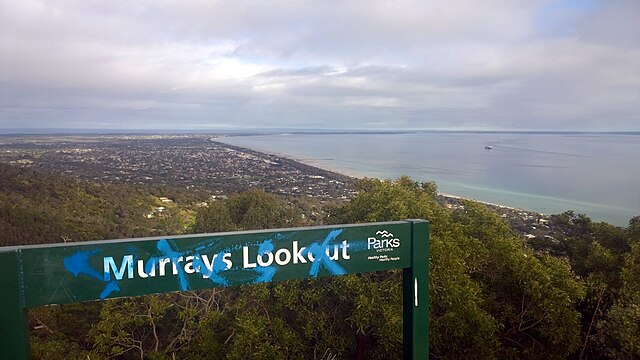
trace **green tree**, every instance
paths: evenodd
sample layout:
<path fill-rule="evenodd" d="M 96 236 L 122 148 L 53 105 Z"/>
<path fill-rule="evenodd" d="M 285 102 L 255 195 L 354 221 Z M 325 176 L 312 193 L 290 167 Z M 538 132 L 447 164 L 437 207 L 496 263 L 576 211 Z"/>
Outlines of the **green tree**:
<path fill-rule="evenodd" d="M 362 180 L 358 187 L 358 195 L 348 204 L 341 208 L 333 209 L 332 218 L 334 222 L 361 222 L 401 220 L 409 218 L 423 218 L 431 221 L 430 272 L 431 325 L 430 329 L 431 351 L 435 357 L 491 358 L 497 355 L 496 321 L 483 308 L 483 299 L 477 295 L 482 290 L 470 277 L 465 259 L 476 255 L 453 239 L 464 237 L 459 226 L 454 226 L 448 213 L 437 204 L 434 186 L 430 183 L 424 184 L 413 181 L 407 177 L 402 177 L 396 181 L 369 179 Z M 402 303 L 399 297 L 396 302 Z"/>
<path fill-rule="evenodd" d="M 229 210 L 225 203 L 221 201 L 215 201 L 199 209 L 196 213 L 195 222 L 188 232 L 195 233 L 207 233 L 233 231 L 237 229 L 237 225 L 234 224 L 231 218 Z"/>
<path fill-rule="evenodd" d="M 240 229 L 247 230 L 255 230 L 272 228 L 277 227 L 290 227 L 299 226 L 303 224 L 302 216 L 299 210 L 292 206 L 283 199 L 259 189 L 251 189 L 249 191 L 231 196 L 226 204 L 228 208 L 231 219 Z"/>
<path fill-rule="evenodd" d="M 567 262 L 547 256 L 538 257 L 524 246 L 499 217 L 484 207 L 472 202 L 463 203 L 465 209 L 451 213 L 437 204 L 434 186 L 427 184 L 421 184 L 403 176 L 396 181 L 365 179 L 360 183 L 358 195 L 347 205 L 332 210 L 333 221 L 348 222 L 401 220 L 408 218 L 425 218 L 431 222 L 430 266 L 431 326 L 431 351 L 434 357 L 457 358 L 562 358 L 576 350 L 580 342 L 580 315 L 575 309 L 576 302 L 584 295 L 584 287 L 575 278 Z"/>
<path fill-rule="evenodd" d="M 598 342 L 605 354 L 614 359 L 636 359 L 640 358 L 640 242 L 636 242 L 631 246 L 631 250 L 625 257 L 625 264 L 622 270 L 621 274 L 623 286 L 622 285 L 621 295 L 607 313 L 605 319 L 597 324 L 601 334 L 598 338 Z"/>
<path fill-rule="evenodd" d="M 464 205 L 464 212 L 454 213 L 455 223 L 463 227 L 464 234 L 473 240 L 464 246 L 483 256 L 471 260 L 479 265 L 470 275 L 482 286 L 487 310 L 500 325 L 498 333 L 501 344 L 501 357 L 537 358 L 543 355 L 547 358 L 564 358 L 577 349 L 580 341 L 580 313 L 575 310 L 575 305 L 584 295 L 584 288 L 581 282 L 577 281 L 567 261 L 547 255 L 536 256 L 532 251 L 527 249 L 498 216 L 481 204 L 466 201 Z"/>
<path fill-rule="evenodd" d="M 602 341 L 606 339 L 612 339 L 611 331 L 615 332 L 613 327 L 603 325 L 606 323 L 610 324 L 615 314 L 620 315 L 624 307 L 620 303 L 624 290 L 622 274 L 622 269 L 625 265 L 625 258 L 634 242 L 635 226 L 635 218 L 630 221 L 629 226 L 626 230 L 606 223 L 594 223 L 585 215 L 577 215 L 571 211 L 558 215 L 552 216 L 552 225 L 556 232 L 557 243 L 553 244 L 554 249 L 551 253 L 567 258 L 576 274 L 585 282 L 586 295 L 582 301 L 577 304 L 576 308 L 582 315 L 582 337 L 580 349 L 575 355 L 578 359 L 606 357 L 609 351 Z M 540 250 L 545 251 L 544 247 L 536 247 Z"/>
<path fill-rule="evenodd" d="M 100 316 L 101 320 L 91 329 L 90 334 L 94 341 L 94 355 L 107 357 L 138 358 L 142 359 L 152 357 L 157 357 L 161 354 L 162 338 L 164 334 L 160 333 L 161 322 L 168 320 L 167 311 L 174 305 L 166 297 L 158 295 L 151 295 L 140 298 L 133 298 L 107 301 L 102 308 Z"/>
<path fill-rule="evenodd" d="M 627 239 L 629 244 L 640 242 L 640 216 L 634 216 L 629 222 L 629 224 L 627 230 Z"/>

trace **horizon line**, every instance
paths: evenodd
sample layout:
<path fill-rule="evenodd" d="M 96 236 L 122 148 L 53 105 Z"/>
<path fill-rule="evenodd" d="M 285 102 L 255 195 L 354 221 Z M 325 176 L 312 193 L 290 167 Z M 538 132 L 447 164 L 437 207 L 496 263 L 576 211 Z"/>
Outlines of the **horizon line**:
<path fill-rule="evenodd" d="M 102 129 L 87 128 L 81 129 L 57 128 L 29 129 L 12 128 L 0 129 L 0 135 L 75 135 L 144 134 L 148 135 L 155 134 L 247 134 L 280 134 L 284 133 L 299 134 L 341 134 L 360 133 L 383 134 L 392 133 L 396 134 L 411 133 L 510 133 L 533 134 L 607 134 L 640 135 L 640 130 L 537 130 L 527 129 L 523 130 L 485 129 L 329 129 L 307 128 L 277 128 L 272 128 L 200 129 Z"/>

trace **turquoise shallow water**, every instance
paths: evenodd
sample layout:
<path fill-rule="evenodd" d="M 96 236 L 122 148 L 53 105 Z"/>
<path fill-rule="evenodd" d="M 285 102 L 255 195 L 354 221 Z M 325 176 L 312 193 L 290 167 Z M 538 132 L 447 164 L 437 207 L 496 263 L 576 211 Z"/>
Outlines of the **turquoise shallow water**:
<path fill-rule="evenodd" d="M 571 210 L 586 214 L 594 220 L 625 226 L 630 218 L 640 214 L 640 134 L 506 133 L 422 132 L 417 133 L 369 134 L 283 134 L 227 137 L 216 139 L 226 143 L 289 157 L 304 162 L 351 175 L 384 178 L 394 178 L 405 174 L 422 181 L 436 181 L 440 192 L 551 214 Z"/>

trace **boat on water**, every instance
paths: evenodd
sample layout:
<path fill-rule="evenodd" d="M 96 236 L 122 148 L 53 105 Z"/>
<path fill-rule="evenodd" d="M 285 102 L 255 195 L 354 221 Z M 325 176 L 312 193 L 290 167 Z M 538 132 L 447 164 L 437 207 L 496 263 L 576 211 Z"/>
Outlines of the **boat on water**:
<path fill-rule="evenodd" d="M 489 146 L 484 146 L 484 149 L 489 150 L 493 149 L 493 147 L 488 145 Z"/>

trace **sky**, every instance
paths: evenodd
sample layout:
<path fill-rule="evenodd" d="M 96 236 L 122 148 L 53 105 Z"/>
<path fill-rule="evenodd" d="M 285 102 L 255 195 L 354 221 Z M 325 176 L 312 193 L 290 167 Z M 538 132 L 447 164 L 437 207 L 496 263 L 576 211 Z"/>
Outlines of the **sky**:
<path fill-rule="evenodd" d="M 435 0 L 245 1 L 185 0 L 109 1 L 7 0 L 0 2 L 0 129 L 97 129 L 220 130 L 269 128 L 386 130 L 390 129 L 499 130 L 640 131 L 640 1 Z"/>

